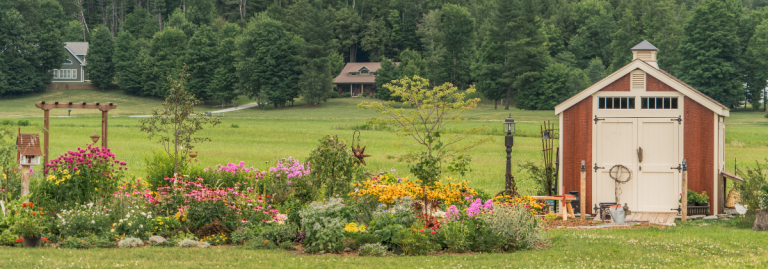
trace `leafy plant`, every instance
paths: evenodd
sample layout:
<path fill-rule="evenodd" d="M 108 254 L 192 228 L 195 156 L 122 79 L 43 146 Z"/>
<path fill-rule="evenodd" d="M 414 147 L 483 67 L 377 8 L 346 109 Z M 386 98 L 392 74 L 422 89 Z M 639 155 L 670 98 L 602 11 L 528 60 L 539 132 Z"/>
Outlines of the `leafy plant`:
<path fill-rule="evenodd" d="M 351 210 L 344 205 L 342 199 L 338 198 L 333 198 L 326 200 L 313 202 L 299 213 L 302 218 L 301 225 L 307 236 L 303 243 L 307 247 L 306 252 L 313 253 L 339 252 L 343 249 L 344 229 L 348 218 L 351 217 Z"/>
<path fill-rule="evenodd" d="M 194 94 L 186 89 L 186 84 L 190 77 L 188 71 L 188 66 L 185 64 L 175 80 L 173 75 L 168 76 L 167 81 L 170 86 L 162 109 L 155 109 L 152 114 L 152 117 L 141 120 L 141 131 L 149 133 L 149 139 L 157 138 L 159 143 L 162 144 L 164 151 L 174 159 L 174 174 L 179 172 L 179 164 L 183 162 L 188 155 L 188 152 L 194 148 L 194 144 L 206 141 L 210 141 L 210 138 L 194 136 L 196 132 L 203 129 L 203 126 L 209 124 L 213 126 L 220 124 L 220 120 L 209 116 L 203 113 L 194 113 L 194 106 L 202 103 L 200 99 L 195 98 Z"/>
<path fill-rule="evenodd" d="M 502 250 L 509 251 L 521 249 L 536 249 L 548 246 L 548 240 L 546 237 L 544 229 L 539 221 L 523 203 L 495 204 L 492 211 L 485 214 L 488 219 L 485 220 L 491 233 L 496 234 L 502 239 L 499 246 Z"/>
<path fill-rule="evenodd" d="M 141 247 L 145 244 L 144 243 L 141 239 L 133 237 L 126 237 L 118 242 L 118 247 L 121 248 L 130 248 Z"/>
<path fill-rule="evenodd" d="M 126 163 L 117 159 L 110 149 L 94 146 L 90 144 L 85 148 L 78 148 L 74 151 L 70 151 L 50 161 L 44 170 L 48 175 L 41 183 L 41 192 L 57 202 L 66 204 L 71 203 L 83 204 L 97 201 L 105 194 L 109 195 L 115 191 L 123 174 L 128 168 Z"/>
<path fill-rule="evenodd" d="M 360 256 L 362 256 L 383 257 L 387 255 L 387 247 L 383 245 L 380 243 L 368 243 L 361 245 L 358 252 Z"/>
<path fill-rule="evenodd" d="M 767 209 L 760 206 L 760 191 L 762 186 L 768 183 L 768 167 L 765 162 L 756 161 L 756 165 L 753 167 L 747 167 L 745 172 L 738 171 L 738 173 L 745 181 L 740 184 L 735 184 L 735 187 L 739 192 L 742 203 L 748 205 L 748 210 L 752 213 L 757 209 Z"/>
<path fill-rule="evenodd" d="M 109 238 L 105 237 L 101 237 L 94 235 L 89 235 L 91 236 L 78 238 L 79 237 L 69 237 L 59 242 L 59 245 L 64 248 L 80 249 L 101 248 L 107 248 L 115 246 L 115 242 Z"/>
<path fill-rule="evenodd" d="M 105 233 L 110 232 L 111 223 L 111 217 L 107 210 L 102 206 L 97 206 L 90 202 L 89 204 L 77 205 L 73 208 L 68 210 L 62 210 L 58 215 L 56 228 L 57 227 L 62 237 L 86 237 L 92 235 L 100 236 Z"/>
<path fill-rule="evenodd" d="M 40 209 L 34 207 L 34 203 L 22 203 L 22 209 L 13 213 L 15 216 L 15 223 L 10 227 L 13 234 L 16 234 L 22 237 L 36 237 L 41 236 L 42 232 L 46 229 L 45 216 L 45 212 L 41 212 Z"/>
<path fill-rule="evenodd" d="M 430 229 L 424 229 L 421 225 L 415 224 L 409 228 L 400 230 L 396 235 L 393 241 L 395 243 L 400 247 L 405 255 L 424 255 L 432 253 L 441 247 L 435 241 L 435 232 Z"/>
<path fill-rule="evenodd" d="M 212 245 L 221 245 L 227 243 L 229 240 L 226 234 L 222 233 L 216 233 L 218 234 L 214 234 L 206 236 L 201 239 L 201 242 L 206 242 Z"/>
<path fill-rule="evenodd" d="M 318 141 L 321 143 L 310 154 L 308 161 L 313 166 L 313 173 L 319 185 L 313 187 L 319 190 L 320 187 L 327 186 L 327 197 L 334 197 L 334 194 L 345 194 L 349 193 L 351 184 L 357 182 L 363 175 L 363 170 L 360 165 L 356 164 L 357 160 L 347 148 L 346 150 L 346 144 L 335 135 L 333 136 L 328 135 Z"/>
<path fill-rule="evenodd" d="M 279 245 L 285 242 L 292 242 L 296 238 L 296 234 L 298 230 L 298 227 L 292 224 L 287 224 L 283 225 L 269 225 L 264 228 L 260 235 L 261 238 L 269 240 Z"/>
<path fill-rule="evenodd" d="M 447 250 L 451 252 L 460 253 L 467 251 L 470 247 L 472 242 L 471 240 L 472 230 L 462 221 L 455 221 L 446 223 L 441 227 L 439 231 L 442 244 L 445 245 Z"/>
<path fill-rule="evenodd" d="M 163 179 L 173 177 L 175 171 L 186 172 L 187 168 L 188 162 L 183 162 L 176 164 L 172 156 L 163 151 L 153 151 L 153 153 L 144 158 L 146 174 L 147 174 L 146 180 L 151 186 L 153 190 L 169 183 Z"/>

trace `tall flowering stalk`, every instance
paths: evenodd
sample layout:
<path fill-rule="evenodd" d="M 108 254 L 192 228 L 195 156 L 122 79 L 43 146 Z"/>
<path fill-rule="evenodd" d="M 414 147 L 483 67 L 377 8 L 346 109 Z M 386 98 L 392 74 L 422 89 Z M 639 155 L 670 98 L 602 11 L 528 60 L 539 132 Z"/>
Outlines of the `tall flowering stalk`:
<path fill-rule="evenodd" d="M 104 195 L 115 191 L 123 172 L 128 170 L 127 163 L 117 159 L 110 149 L 91 145 L 84 148 L 78 148 L 74 151 L 70 151 L 50 161 L 45 167 L 45 171 L 48 175 L 43 182 L 43 192 L 49 195 L 57 202 L 74 202 L 82 204 L 96 200 Z"/>

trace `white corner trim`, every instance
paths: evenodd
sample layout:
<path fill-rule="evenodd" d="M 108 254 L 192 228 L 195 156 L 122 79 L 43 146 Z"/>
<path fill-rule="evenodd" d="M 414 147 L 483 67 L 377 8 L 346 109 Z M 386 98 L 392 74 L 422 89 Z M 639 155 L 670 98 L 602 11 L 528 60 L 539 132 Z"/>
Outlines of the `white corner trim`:
<path fill-rule="evenodd" d="M 695 92 L 679 82 L 671 78 L 647 63 L 639 59 L 633 61 L 589 87 L 565 101 L 555 106 L 555 114 L 560 114 L 567 109 L 609 85 L 632 71 L 639 69 L 650 75 L 700 104 L 719 115 L 724 116 L 729 116 L 729 110 L 724 108 Z"/>
<path fill-rule="evenodd" d="M 78 62 L 82 65 L 84 65 L 84 63 L 73 53 L 65 46 L 65 48 Z"/>

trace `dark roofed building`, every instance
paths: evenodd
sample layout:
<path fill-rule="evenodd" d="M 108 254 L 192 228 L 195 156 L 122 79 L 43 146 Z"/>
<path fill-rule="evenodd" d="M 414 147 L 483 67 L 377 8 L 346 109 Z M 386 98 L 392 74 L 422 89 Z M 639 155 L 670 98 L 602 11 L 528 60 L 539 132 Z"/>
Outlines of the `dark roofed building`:
<path fill-rule="evenodd" d="M 336 83 L 338 94 L 350 93 L 351 96 L 357 96 L 363 93 L 372 94 L 376 92 L 376 88 L 375 81 L 376 73 L 381 67 L 381 62 L 356 62 L 354 63 L 347 63 L 346 65 L 339 75 L 334 80 L 335 85 Z"/>

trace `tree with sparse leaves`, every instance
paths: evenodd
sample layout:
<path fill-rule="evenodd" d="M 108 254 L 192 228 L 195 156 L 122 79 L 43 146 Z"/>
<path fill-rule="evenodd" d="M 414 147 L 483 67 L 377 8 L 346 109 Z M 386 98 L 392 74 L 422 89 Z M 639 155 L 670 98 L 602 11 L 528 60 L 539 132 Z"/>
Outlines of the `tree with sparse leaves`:
<path fill-rule="evenodd" d="M 152 117 L 141 120 L 141 131 L 149 133 L 149 139 L 156 138 L 163 147 L 164 151 L 172 157 L 174 161 L 174 173 L 178 172 L 179 163 L 185 161 L 189 152 L 194 148 L 194 144 L 212 140 L 207 137 L 201 137 L 195 135 L 197 131 L 202 130 L 204 125 L 211 125 L 211 127 L 220 124 L 220 120 L 202 113 L 195 113 L 194 106 L 203 103 L 190 92 L 186 88 L 190 76 L 187 72 L 188 68 L 185 64 L 178 75 L 169 75 L 167 79 L 169 86 L 169 91 L 161 109 L 155 109 L 152 114 Z"/>

